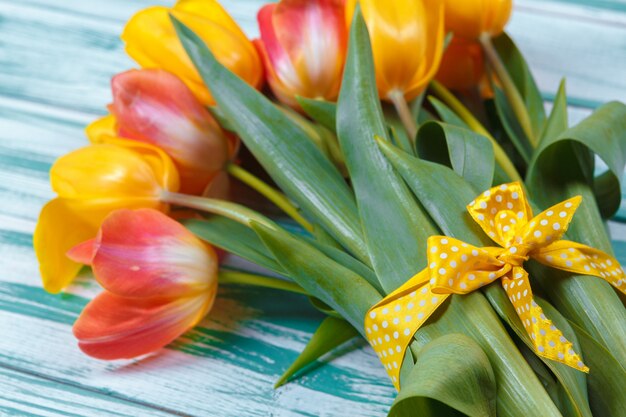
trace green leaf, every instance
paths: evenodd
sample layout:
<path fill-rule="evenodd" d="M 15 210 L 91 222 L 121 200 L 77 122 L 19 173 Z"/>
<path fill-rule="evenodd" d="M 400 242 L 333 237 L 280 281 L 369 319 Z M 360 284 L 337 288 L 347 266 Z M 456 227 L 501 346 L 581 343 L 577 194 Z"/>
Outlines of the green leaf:
<path fill-rule="evenodd" d="M 336 248 L 323 243 L 318 240 L 309 239 L 308 241 L 319 250 L 331 259 L 337 262 L 356 273 L 365 279 L 383 295 L 384 292 L 376 275 L 372 269 L 342 250 Z"/>
<path fill-rule="evenodd" d="M 626 371 L 622 362 L 616 360 L 614 356 L 601 345 L 594 340 L 590 335 L 581 328 L 575 324 L 570 322 L 571 326 L 576 333 L 582 346 L 582 350 L 585 361 L 590 368 L 590 372 L 588 378 L 590 405 L 594 416 L 622 416 L 626 407 L 626 396 L 624 393 L 624 386 L 626 386 Z"/>
<path fill-rule="evenodd" d="M 381 300 L 381 296 L 366 280 L 349 269 L 334 261 L 303 239 L 294 236 L 279 228 L 273 229 L 259 223 L 253 222 L 251 226 L 266 246 L 279 262 L 289 277 L 296 282 L 312 295 L 316 297 L 339 313 L 355 327 L 360 333 L 364 332 L 363 325 L 364 317 L 369 308 Z"/>
<path fill-rule="evenodd" d="M 533 131 L 536 137 L 539 137 L 546 119 L 543 99 L 535 81 L 525 60 L 518 48 L 509 36 L 505 32 L 493 40 L 493 44 L 524 101 L 530 117 Z"/>
<path fill-rule="evenodd" d="M 433 106 L 437 112 L 442 121 L 451 125 L 457 126 L 463 128 L 469 128 L 465 122 L 451 109 L 444 103 L 435 97 L 433 96 L 429 96 L 428 99 Z"/>
<path fill-rule="evenodd" d="M 387 293 L 395 290 L 425 265 L 425 257 L 417 255 L 426 253 L 426 240 L 434 231 L 410 192 L 376 145 L 375 136 L 388 137 L 377 92 L 370 41 L 362 15 L 358 9 L 352 22 L 347 58 L 338 105 L 337 117 L 338 135 L 356 195 L 363 230 L 374 269 Z"/>
<path fill-rule="evenodd" d="M 303 375 L 302 371 L 327 353 L 351 339 L 355 337 L 359 334 L 349 323 L 342 319 L 338 319 L 333 317 L 327 317 L 322 322 L 304 349 L 296 359 L 277 381 L 274 386 L 275 389 L 284 384 L 296 374 Z"/>
<path fill-rule="evenodd" d="M 508 137 L 525 163 L 528 163 L 532 154 L 532 146 L 529 140 L 525 134 L 508 100 L 503 91 L 494 84 L 493 86 L 494 94 L 494 102 L 497 113 L 500 120 Z"/>
<path fill-rule="evenodd" d="M 309 295 L 303 288 L 296 284 L 287 280 L 273 277 L 260 275 L 237 270 L 230 269 L 222 266 L 219 271 L 219 281 L 220 285 L 225 284 L 248 285 L 274 289 L 296 293 L 305 295 Z"/>
<path fill-rule="evenodd" d="M 488 139 L 468 129 L 440 122 L 428 122 L 419 127 L 416 143 L 417 154 L 420 158 L 436 162 L 451 167 L 477 190 L 482 190 L 490 188 L 492 183 L 495 165 L 493 149 L 492 145 Z"/>
<path fill-rule="evenodd" d="M 527 184 L 532 193 L 534 202 L 543 209 L 575 195 L 583 195 L 583 201 L 569 227 L 566 238 L 612 254 L 612 248 L 600 214 L 601 210 L 608 216 L 619 207 L 620 195 L 619 181 L 626 161 L 626 105 L 615 102 L 602 106 L 578 125 L 567 130 L 557 136 L 546 136 L 536 151 L 529 169 Z M 601 278 L 577 276 L 563 272 L 555 271 L 550 273 L 550 278 L 537 280 L 550 300 L 563 315 L 581 327 L 618 358 L 626 358 L 626 310 L 611 286 Z M 597 206 L 593 193 L 593 152 L 609 166 L 609 173 L 604 179 L 616 193 L 615 198 L 607 198 Z"/>
<path fill-rule="evenodd" d="M 269 100 L 218 62 L 202 40 L 191 30 L 172 16 L 172 21 L 182 44 L 205 82 L 223 113 L 230 121 L 245 144 L 282 190 L 296 201 L 305 212 L 311 215 L 340 242 L 362 260 L 367 260 L 367 252 L 361 234 L 354 197 L 337 168 L 322 153 L 299 126 L 293 122 Z"/>
<path fill-rule="evenodd" d="M 182 220 L 181 223 L 197 236 L 211 244 L 227 251 L 263 267 L 284 275 L 284 271 L 271 252 L 268 251 L 263 243 L 254 231 L 238 222 L 219 216 L 213 216 L 204 220 L 190 219 Z"/>
<path fill-rule="evenodd" d="M 334 132 L 336 131 L 336 111 L 337 107 L 335 103 L 330 102 L 318 99 L 311 99 L 299 96 L 295 97 L 304 112 L 315 121 Z"/>
<path fill-rule="evenodd" d="M 556 97 L 554 101 L 552 110 L 542 132 L 539 143 L 540 143 L 547 138 L 549 139 L 557 137 L 568 128 L 568 115 L 567 110 L 566 87 L 565 79 L 563 79 L 560 84 Z"/>
<path fill-rule="evenodd" d="M 468 337 L 460 334 L 450 334 L 438 338 L 424 346 L 418 354 L 416 365 L 405 380 L 399 393 L 392 406 L 389 417 L 411 417 L 415 416 L 426 417 L 438 417 L 452 415 L 464 415 L 475 417 L 496 416 L 496 380 L 488 358 L 479 346 Z M 444 375 L 440 374 L 442 369 L 446 369 Z"/>

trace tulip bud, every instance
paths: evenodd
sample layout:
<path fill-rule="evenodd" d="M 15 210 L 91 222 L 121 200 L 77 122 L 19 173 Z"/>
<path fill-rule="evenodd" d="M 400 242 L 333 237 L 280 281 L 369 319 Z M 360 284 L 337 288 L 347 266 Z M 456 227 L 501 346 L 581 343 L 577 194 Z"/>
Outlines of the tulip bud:
<path fill-rule="evenodd" d="M 172 74 L 162 70 L 131 70 L 115 76 L 112 81 L 113 102 L 109 110 L 116 117 L 119 136 L 152 144 L 162 149 L 172 158 L 178 169 L 180 176 L 182 193 L 201 194 L 209 183 L 225 165 L 229 158 L 229 145 L 225 134 L 214 119 L 179 78 Z"/>
<path fill-rule="evenodd" d="M 448 88 L 454 90 L 466 90 L 479 85 L 484 73 L 484 59 L 481 45 L 476 41 L 469 40 L 455 35 L 446 49 L 442 59 L 441 65 L 437 74 L 436 79 Z"/>
<path fill-rule="evenodd" d="M 478 39 L 480 35 L 485 33 L 492 37 L 499 35 L 503 30 L 510 17 L 512 6 L 512 0 L 445 0 L 445 20 L 446 30 L 453 32 L 457 36 L 461 36 L 470 39 Z"/>
<path fill-rule="evenodd" d="M 378 91 L 381 99 L 391 101 L 392 96 L 402 94 L 407 101 L 415 98 L 425 89 L 438 70 L 443 50 L 444 36 L 444 12 L 442 0 L 360 0 L 360 5 L 369 33 L 372 46 Z M 357 0 L 346 0 L 346 15 L 352 17 Z"/>
<path fill-rule="evenodd" d="M 214 100 L 180 42 L 170 19 L 170 13 L 194 31 L 206 44 L 220 62 L 252 86 L 259 88 L 263 80 L 262 64 L 254 46 L 227 12 L 214 0 L 179 0 L 173 8 L 158 6 L 147 8 L 134 15 L 127 24 L 121 36 L 126 46 L 126 51 L 142 68 L 160 68 L 178 76 L 204 105 L 213 104 Z"/>
<path fill-rule="evenodd" d="M 96 238 L 82 243 L 68 252 L 68 256 L 76 262 L 91 265 L 95 277 L 105 290 L 87 305 L 72 328 L 82 351 L 93 357 L 108 360 L 132 358 L 156 351 L 174 340 L 198 322 L 210 309 L 216 296 L 218 263 L 215 251 L 197 238 L 182 225 L 155 210 L 116 210 L 104 220 Z"/>
<path fill-rule="evenodd" d="M 295 108 L 299 107 L 295 99 L 296 95 L 308 98 L 335 100 L 338 95 L 346 56 L 347 40 L 347 32 L 344 22 L 343 0 L 283 0 L 276 4 L 268 4 L 259 11 L 258 16 L 261 38 L 256 42 L 264 60 L 268 81 L 273 92 L 280 101 Z"/>

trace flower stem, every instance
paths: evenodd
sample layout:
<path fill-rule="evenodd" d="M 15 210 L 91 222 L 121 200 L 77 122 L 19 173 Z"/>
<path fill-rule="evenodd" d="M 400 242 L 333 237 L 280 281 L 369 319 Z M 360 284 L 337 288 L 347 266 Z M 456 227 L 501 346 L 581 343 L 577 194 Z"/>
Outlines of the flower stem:
<path fill-rule="evenodd" d="M 309 232 L 313 232 L 313 227 L 298 211 L 285 195 L 278 191 L 238 165 L 232 163 L 227 166 L 227 172 L 231 175 L 252 188 L 272 202 L 303 227 Z"/>
<path fill-rule="evenodd" d="M 389 99 L 393 104 L 402 122 L 411 142 L 414 143 L 417 132 L 417 126 L 416 122 L 413 117 L 411 110 L 402 92 L 398 90 L 393 90 L 395 91 L 390 92 L 388 96 Z"/>
<path fill-rule="evenodd" d="M 307 291 L 297 284 L 283 279 L 231 270 L 220 269 L 219 274 L 219 284 L 236 284 L 251 285 L 287 291 L 300 294 L 309 295 Z"/>
<path fill-rule="evenodd" d="M 433 80 L 429 86 L 438 98 L 439 98 L 449 107 L 468 125 L 471 130 L 488 138 L 491 142 L 493 147 L 495 160 L 502 169 L 509 177 L 513 181 L 523 181 L 520 175 L 506 153 L 485 127 L 475 118 L 472 114 L 447 88 L 438 82 Z"/>
<path fill-rule="evenodd" d="M 247 226 L 253 221 L 275 229 L 274 223 L 266 217 L 257 212 L 246 207 L 238 204 L 216 199 L 195 196 L 167 191 L 163 191 L 161 195 L 161 202 L 168 203 L 223 216 L 231 219 Z"/>
<path fill-rule="evenodd" d="M 519 91 L 515 85 L 511 77 L 494 46 L 488 33 L 483 33 L 479 38 L 481 44 L 487 58 L 502 85 L 505 94 L 518 120 L 523 131 L 533 146 L 537 147 L 537 139 L 534 134 L 529 114 L 523 99 Z"/>

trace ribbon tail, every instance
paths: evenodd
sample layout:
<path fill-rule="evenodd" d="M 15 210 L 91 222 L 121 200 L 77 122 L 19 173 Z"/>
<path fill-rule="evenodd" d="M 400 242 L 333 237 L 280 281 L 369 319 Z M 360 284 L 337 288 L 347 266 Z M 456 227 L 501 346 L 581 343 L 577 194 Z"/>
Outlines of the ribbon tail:
<path fill-rule="evenodd" d="M 599 277 L 608 282 L 622 293 L 626 294 L 626 276 L 623 269 L 617 260 L 604 252 L 582 244 L 570 241 L 560 240 L 538 250 L 532 254 L 533 258 L 546 265 L 574 273 Z"/>
<path fill-rule="evenodd" d="M 585 366 L 578 354 L 573 350 L 573 346 L 544 314 L 540 306 L 534 301 L 527 272 L 521 267 L 515 267 L 508 275 L 502 278 L 502 284 L 508 296 L 533 343 L 537 355 L 559 362 L 584 372 L 589 372 L 589 368 Z"/>
<path fill-rule="evenodd" d="M 401 287 L 370 309 L 365 318 L 366 337 L 381 361 L 397 390 L 399 390 L 400 384 L 399 374 L 403 359 L 414 334 L 432 314 L 445 300 L 450 294 L 436 294 L 432 292 L 428 270 L 423 270 L 408 281 Z"/>

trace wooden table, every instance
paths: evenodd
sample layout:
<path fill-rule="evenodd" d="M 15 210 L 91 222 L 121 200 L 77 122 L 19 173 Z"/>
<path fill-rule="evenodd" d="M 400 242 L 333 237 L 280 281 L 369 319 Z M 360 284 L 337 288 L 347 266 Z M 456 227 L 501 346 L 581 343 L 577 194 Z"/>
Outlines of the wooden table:
<path fill-rule="evenodd" d="M 119 36 L 124 23 L 135 11 L 154 3 L 170 3 L 162 0 L 0 0 L 0 415 L 75 416 L 145 416 L 194 415 L 198 416 L 385 415 L 395 393 L 371 349 L 361 341 L 351 342 L 307 376 L 276 391 L 271 385 L 301 350 L 322 318 L 303 298 L 275 292 L 236 287 L 222 288 L 211 315 L 181 340 L 155 356 L 139 362 L 110 363 L 89 359 L 78 350 L 70 328 L 82 307 L 99 289 L 89 276 L 83 276 L 63 295 L 49 295 L 42 290 L 32 246 L 32 232 L 41 206 L 53 196 L 48 183 L 48 171 L 55 158 L 86 143 L 84 125 L 105 112 L 104 107 L 110 100 L 109 80 L 112 75 L 134 65 L 125 55 Z M 561 76 L 568 76 L 571 122 L 577 122 L 603 102 L 616 98 L 626 102 L 626 4 L 624 0 L 517 1 L 509 30 L 528 59 L 549 104 Z M 256 0 L 232 0 L 222 2 L 251 36 L 257 36 L 255 13 L 263 2 Z M 618 258 L 626 264 L 626 225 L 612 224 Z M 622 205 L 621 217 L 626 215 L 626 207 Z"/>

